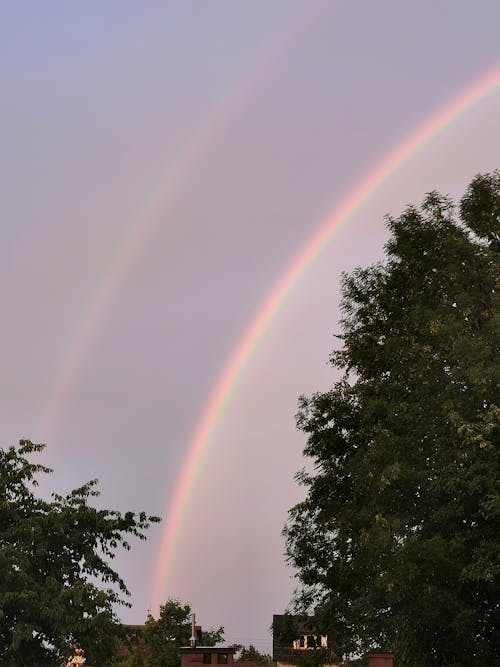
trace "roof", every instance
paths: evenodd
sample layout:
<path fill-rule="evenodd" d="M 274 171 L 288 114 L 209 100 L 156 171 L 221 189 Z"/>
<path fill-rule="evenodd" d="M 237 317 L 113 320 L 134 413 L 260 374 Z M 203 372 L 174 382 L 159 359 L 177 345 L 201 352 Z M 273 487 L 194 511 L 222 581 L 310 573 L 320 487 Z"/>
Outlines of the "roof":
<path fill-rule="evenodd" d="M 188 652 L 197 653 L 203 652 L 220 653 L 230 653 L 234 654 L 237 649 L 233 647 L 215 646 L 206 646 L 198 645 L 195 647 L 188 646 L 179 648 L 180 653 L 190 653 Z"/>

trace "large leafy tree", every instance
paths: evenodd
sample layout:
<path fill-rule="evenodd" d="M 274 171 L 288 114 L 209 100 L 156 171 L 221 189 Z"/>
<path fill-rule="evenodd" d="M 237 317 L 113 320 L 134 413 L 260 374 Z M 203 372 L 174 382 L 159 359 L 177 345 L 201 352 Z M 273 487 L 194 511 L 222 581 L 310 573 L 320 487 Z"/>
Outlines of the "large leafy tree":
<path fill-rule="evenodd" d="M 449 198 L 431 192 L 420 208 L 409 207 L 399 218 L 386 221 L 391 234 L 384 262 L 344 276 L 341 344 L 330 359 L 340 378 L 329 391 L 299 400 L 298 427 L 308 435 L 305 454 L 313 464 L 297 476 L 307 491 L 305 500 L 292 508 L 285 531 L 288 561 L 296 568 L 300 584 L 295 602 L 298 608 L 315 614 L 339 652 L 355 654 L 371 648 L 392 648 L 402 666 L 493 665 L 500 662 L 499 498 L 500 242 L 500 172 L 475 177 L 461 201 L 458 215 Z"/>
<path fill-rule="evenodd" d="M 116 658 L 114 664 L 126 667 L 180 667 L 181 661 L 179 649 L 190 645 L 191 631 L 191 605 L 170 597 L 160 608 L 158 618 L 154 618 L 150 613 L 144 626 L 140 628 L 135 628 L 132 633 L 125 633 L 127 636 L 124 643 L 123 655 Z M 223 641 L 225 628 L 221 627 L 202 632 L 202 646 L 213 646 Z"/>
<path fill-rule="evenodd" d="M 31 456 L 42 450 L 43 446 L 23 440 L 19 446 L 0 451 L 0 664 L 10 667 L 52 666 L 67 653 L 70 641 L 77 640 L 85 648 L 88 664 L 104 665 L 113 651 L 117 620 L 116 605 L 127 604 L 124 598 L 128 593 L 125 583 L 109 563 L 118 548 L 129 549 L 127 535 L 145 539 L 144 532 L 158 517 L 94 508 L 88 502 L 98 494 L 95 479 L 65 495 L 54 495 L 48 500 L 36 496 L 37 475 L 51 470 L 30 460 Z"/>

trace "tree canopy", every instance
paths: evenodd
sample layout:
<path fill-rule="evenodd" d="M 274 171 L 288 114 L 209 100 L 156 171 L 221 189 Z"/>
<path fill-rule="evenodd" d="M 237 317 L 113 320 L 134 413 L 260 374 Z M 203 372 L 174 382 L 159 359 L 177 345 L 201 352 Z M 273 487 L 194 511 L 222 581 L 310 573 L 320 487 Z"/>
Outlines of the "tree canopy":
<path fill-rule="evenodd" d="M 124 643 L 123 655 L 116 659 L 113 665 L 125 667 L 180 667 L 181 661 L 179 649 L 190 645 L 191 631 L 191 605 L 170 597 L 160 608 L 157 620 L 150 613 L 144 626 L 140 628 L 134 628 L 134 632 L 128 633 L 125 626 L 125 634 L 128 635 Z M 221 627 L 202 632 L 202 646 L 213 646 L 223 641 L 225 628 Z"/>
<path fill-rule="evenodd" d="M 297 474 L 306 491 L 306 499 L 291 509 L 285 531 L 288 561 L 296 568 L 300 584 L 294 601 L 297 609 L 313 613 L 340 653 L 356 654 L 374 648 L 392 648 L 400 666 L 491 665 L 500 662 L 499 474 L 500 411 L 499 407 L 500 287 L 500 172 L 475 177 L 456 210 L 449 198 L 434 192 L 426 196 L 421 207 L 409 206 L 399 218 L 386 220 L 390 232 L 385 261 L 344 276 L 340 346 L 330 358 L 340 377 L 329 391 L 300 399 L 297 424 L 308 437 L 304 453 L 311 461 L 310 469 Z"/>
<path fill-rule="evenodd" d="M 236 644 L 232 647 L 237 649 L 237 653 L 235 659 L 241 662 L 249 662 L 263 664 L 263 665 L 268 664 L 272 662 L 272 657 L 268 654 L 260 652 L 254 645 L 250 644 L 248 647 L 240 644 Z"/>
<path fill-rule="evenodd" d="M 113 652 L 117 620 L 116 605 L 128 605 L 124 596 L 129 595 L 125 583 L 109 563 L 118 548 L 130 549 L 127 536 L 145 539 L 145 531 L 158 517 L 106 509 L 97 509 L 88 504 L 90 499 L 99 495 L 95 479 L 65 495 L 53 494 L 50 501 L 36 496 L 35 491 L 38 474 L 52 472 L 47 467 L 30 461 L 31 456 L 41 451 L 44 446 L 23 439 L 19 446 L 0 451 L 0 663 L 7 667 L 52 666 L 68 652 L 70 642 L 76 639 L 85 649 L 88 664 L 104 665 Z"/>

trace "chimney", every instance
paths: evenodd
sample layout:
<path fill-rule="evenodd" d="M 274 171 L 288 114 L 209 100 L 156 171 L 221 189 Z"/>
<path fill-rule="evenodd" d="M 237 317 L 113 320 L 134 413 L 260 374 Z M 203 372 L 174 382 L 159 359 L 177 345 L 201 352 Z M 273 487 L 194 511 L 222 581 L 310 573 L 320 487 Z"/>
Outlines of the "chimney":
<path fill-rule="evenodd" d="M 191 648 L 196 648 L 196 644 L 195 623 L 195 613 L 191 614 L 191 631 L 190 644 Z"/>

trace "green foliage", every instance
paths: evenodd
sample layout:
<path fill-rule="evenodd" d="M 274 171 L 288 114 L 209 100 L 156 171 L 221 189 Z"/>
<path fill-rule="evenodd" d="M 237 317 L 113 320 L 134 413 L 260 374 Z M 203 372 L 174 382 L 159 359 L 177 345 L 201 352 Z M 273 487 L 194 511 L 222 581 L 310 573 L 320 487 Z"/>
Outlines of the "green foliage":
<path fill-rule="evenodd" d="M 274 615 L 272 629 L 274 650 L 277 654 L 279 662 L 296 665 L 298 667 L 320 667 L 339 663 L 343 657 L 336 652 L 336 646 L 331 644 L 326 631 L 322 629 L 322 618 L 305 615 L 294 615 L 293 614 Z M 293 650 L 292 646 L 295 640 L 307 636 L 308 647 L 312 647 L 311 637 L 317 636 L 317 643 L 313 650 Z M 322 647 L 318 635 L 327 636 L 328 647 Z"/>
<path fill-rule="evenodd" d="M 332 650 L 325 648 L 316 648 L 318 649 L 297 652 L 290 658 L 290 662 L 297 667 L 324 667 L 327 665 L 334 665 L 338 664 L 338 657 Z"/>
<path fill-rule="evenodd" d="M 143 637 L 145 642 L 147 658 L 145 664 L 149 667 L 180 667 L 179 647 L 188 646 L 191 633 L 190 615 L 191 609 L 189 604 L 182 604 L 179 600 L 169 599 L 160 609 L 159 617 L 155 620 L 150 614 L 145 625 Z"/>
<path fill-rule="evenodd" d="M 342 347 L 331 355 L 332 365 L 343 374 L 330 391 L 299 400 L 298 427 L 309 436 L 304 453 L 312 460 L 314 471 L 297 474 L 307 491 L 306 499 L 291 509 L 286 531 L 288 561 L 296 568 L 301 585 L 295 601 L 297 609 L 313 611 L 341 653 L 357 654 L 373 648 L 392 648 L 401 667 L 494 665 L 500 661 L 499 576 L 499 465 L 500 415 L 499 403 L 500 291 L 500 173 L 475 177 L 462 200 L 458 220 L 450 200 L 434 192 L 427 196 L 420 209 L 409 207 L 398 219 L 387 219 L 391 237 L 386 246 L 386 261 L 343 277 Z"/>
<path fill-rule="evenodd" d="M 98 495 L 95 479 L 64 496 L 55 494 L 48 501 L 37 497 L 34 492 L 39 474 L 52 472 L 47 468 L 30 462 L 28 457 L 43 450 L 44 446 L 23 439 L 19 446 L 0 451 L 0 661 L 5 667 L 52 666 L 68 652 L 70 640 L 75 639 L 85 648 L 88 665 L 104 665 L 114 649 L 114 635 L 117 621 L 114 606 L 126 603 L 123 598 L 128 592 L 124 582 L 108 563 L 118 548 L 131 548 L 125 538 L 129 535 L 145 540 L 144 531 L 159 518 L 128 512 L 123 515 L 116 511 L 94 508 L 88 504 L 90 499 Z"/>
<path fill-rule="evenodd" d="M 268 664 L 272 662 L 272 657 L 268 654 L 260 653 L 252 644 L 247 647 L 243 645 L 235 645 L 232 647 L 237 649 L 236 659 L 241 662 L 252 662 L 262 664 Z"/>
<path fill-rule="evenodd" d="M 161 606 L 158 620 L 149 615 L 141 632 L 137 631 L 136 636 L 130 637 L 127 646 L 128 650 L 124 656 L 117 658 L 113 664 L 125 667 L 180 667 L 180 658 L 179 647 L 190 646 L 191 628 L 191 608 L 189 604 L 184 604 L 175 599 L 169 599 Z M 223 641 L 224 633 L 224 627 L 202 632 L 202 642 L 204 646 L 213 646 Z"/>

